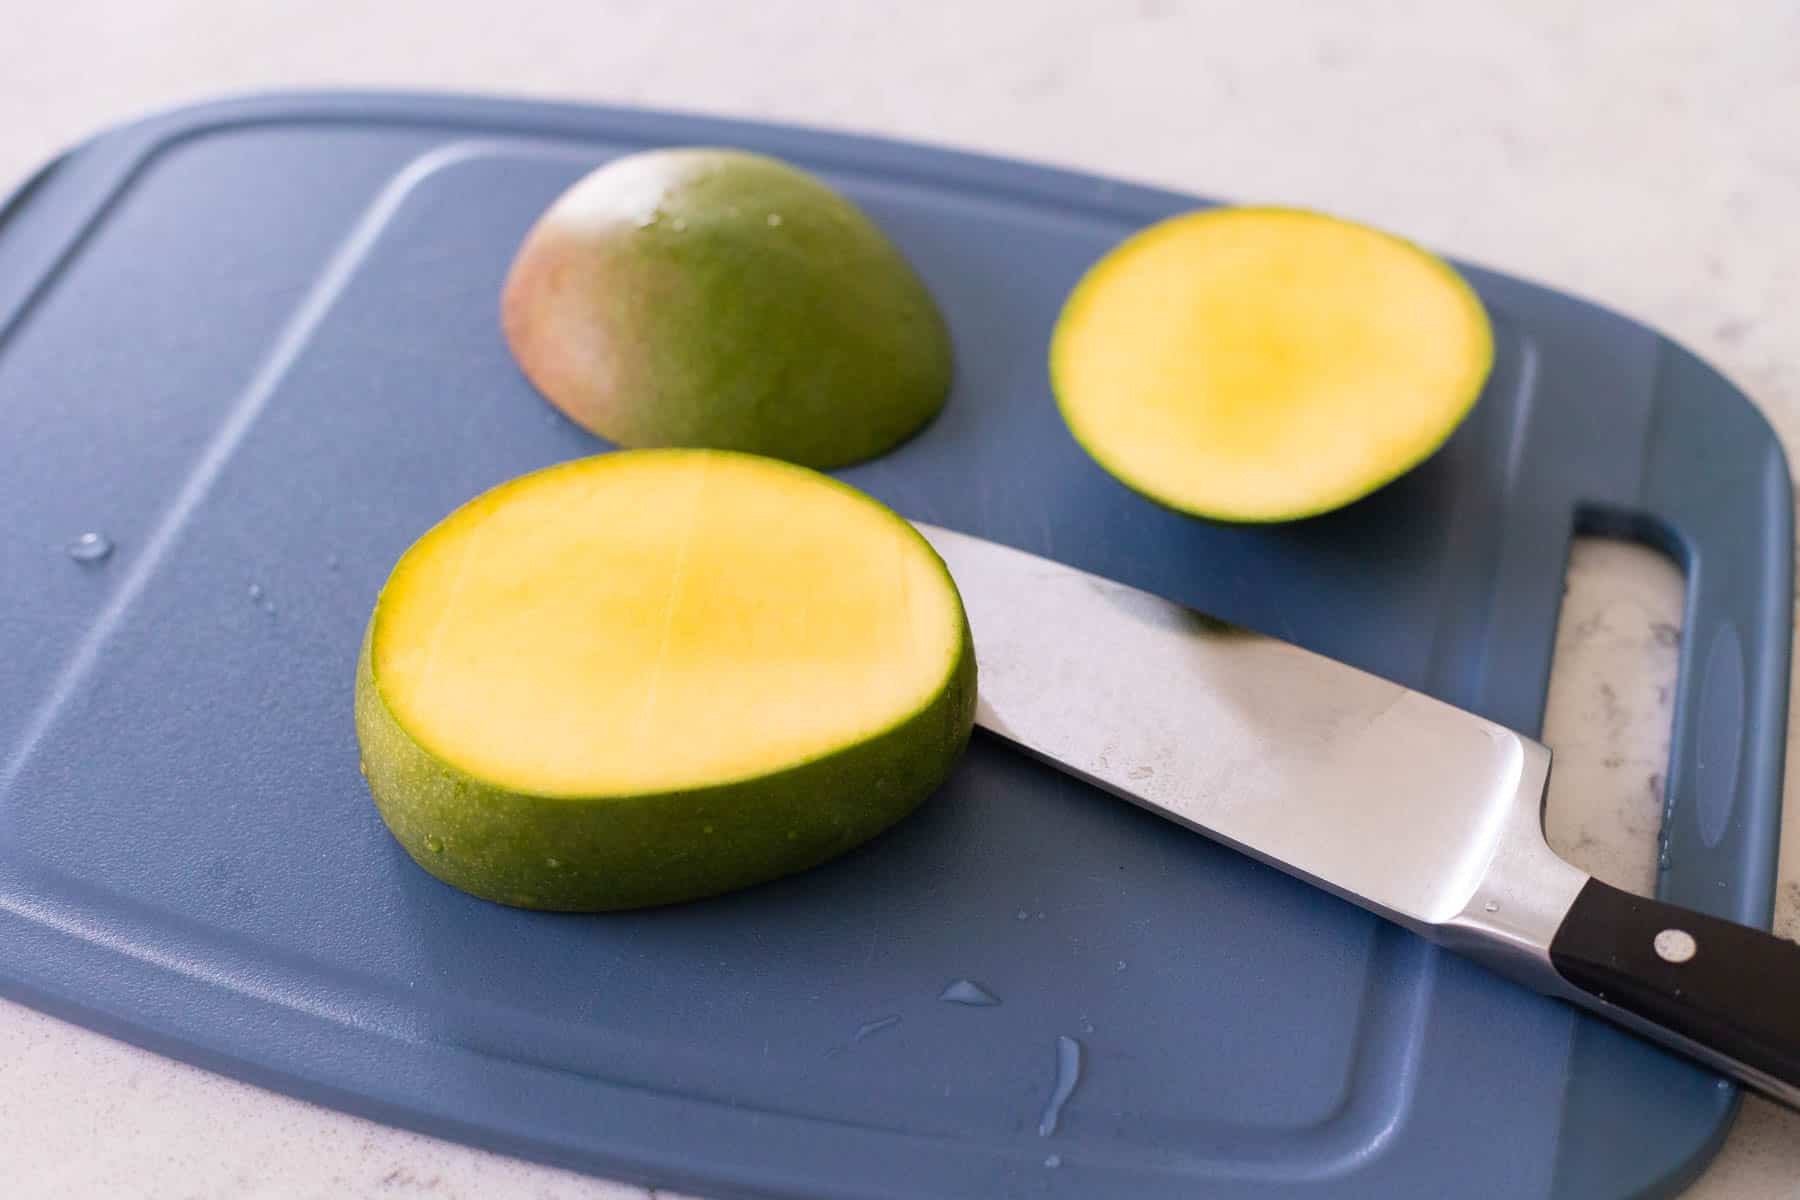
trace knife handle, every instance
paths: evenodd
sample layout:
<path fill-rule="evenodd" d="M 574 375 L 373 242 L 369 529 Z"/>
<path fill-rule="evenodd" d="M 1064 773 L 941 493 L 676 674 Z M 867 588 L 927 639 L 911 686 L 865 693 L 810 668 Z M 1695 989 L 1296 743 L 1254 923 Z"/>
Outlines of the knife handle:
<path fill-rule="evenodd" d="M 1748 927 L 1614 888 L 1596 879 L 1589 879 L 1564 917 L 1548 949 L 1553 969 L 1597 1008 L 1617 1018 L 1623 1013 L 1637 1019 L 1623 1022 L 1648 1036 L 1694 1056 L 1787 1106 L 1800 1110 L 1800 946 Z"/>

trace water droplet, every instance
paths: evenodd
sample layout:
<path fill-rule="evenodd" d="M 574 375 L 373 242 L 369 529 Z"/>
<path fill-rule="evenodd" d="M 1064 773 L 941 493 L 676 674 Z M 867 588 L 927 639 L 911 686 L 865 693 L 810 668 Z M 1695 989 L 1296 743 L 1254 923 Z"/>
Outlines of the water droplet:
<path fill-rule="evenodd" d="M 1046 914 L 1041 910 L 1036 913 L 1036 917 L 1043 920 Z"/>
<path fill-rule="evenodd" d="M 253 582 L 248 585 L 247 592 L 249 598 L 254 602 L 260 602 L 264 596 L 264 590 L 260 584 Z"/>
<path fill-rule="evenodd" d="M 429 851 L 434 854 L 442 854 L 444 851 L 444 844 L 436 835 L 428 835 L 426 839 L 426 845 Z"/>
<path fill-rule="evenodd" d="M 1029 919 L 1030 915 L 1028 911 L 1021 909 L 1016 912 L 1015 919 L 1019 921 L 1024 921 Z"/>
<path fill-rule="evenodd" d="M 1115 969 L 1115 973 L 1122 973 L 1127 970 L 1127 962 L 1124 960 L 1118 960 Z"/>
<path fill-rule="evenodd" d="M 1091 1034 L 1095 1032 L 1095 1027 L 1089 1018 L 1084 1013 L 1080 1019 L 1080 1026 L 1083 1033 Z"/>
<path fill-rule="evenodd" d="M 1497 912 L 1500 906 L 1497 901 L 1490 900 L 1484 904 L 1484 910 L 1490 913 Z"/>
<path fill-rule="evenodd" d="M 328 569 L 335 572 L 341 568 L 342 563 L 341 556 L 335 552 L 327 555 L 326 564 Z"/>
<path fill-rule="evenodd" d="M 939 999 L 946 1002 L 968 1006 L 979 1007 L 996 1006 L 1002 1003 L 999 999 L 976 982 L 965 978 L 952 981 L 940 992 Z"/>
<path fill-rule="evenodd" d="M 1665 846 L 1659 854 L 1658 862 L 1659 868 L 1666 871 L 1671 867 L 1671 856 L 1669 851 Z"/>
<path fill-rule="evenodd" d="M 1082 1068 L 1082 1046 L 1076 1039 L 1059 1034 L 1056 1045 L 1056 1070 L 1053 1090 L 1041 1117 L 1038 1129 L 1039 1137 L 1048 1137 L 1055 1133 L 1064 1107 L 1079 1081 Z"/>
<path fill-rule="evenodd" d="M 677 233 L 685 231 L 687 225 L 686 220 L 680 217 L 676 217 L 671 222 L 671 228 Z"/>
<path fill-rule="evenodd" d="M 710 835 L 715 832 L 715 828 L 713 824 L 708 823 L 703 826 L 703 833 Z"/>
<path fill-rule="evenodd" d="M 891 1015 L 865 1023 L 858 1027 L 852 1040 L 859 1043 L 868 1038 L 892 1028 L 900 1024 L 902 1018 L 898 1015 Z"/>
<path fill-rule="evenodd" d="M 271 616 L 275 615 L 277 611 L 276 607 L 272 601 L 266 600 L 261 605 L 264 612 Z"/>
<path fill-rule="evenodd" d="M 554 857 L 546 857 L 546 866 L 553 869 L 557 868 L 561 865 L 559 860 Z"/>
<path fill-rule="evenodd" d="M 105 561 L 114 551 L 114 543 L 105 535 L 98 532 L 90 531 L 80 534 L 67 548 L 68 556 L 77 562 L 85 564 L 95 564 Z"/>
<path fill-rule="evenodd" d="M 767 225 L 771 227 L 780 227 L 783 223 L 783 219 L 780 213 L 769 213 L 766 219 Z"/>
<path fill-rule="evenodd" d="M 359 773 L 366 777 L 367 775 L 366 761 L 359 759 L 358 768 L 359 766 Z"/>
<path fill-rule="evenodd" d="M 1046 1168 L 1055 1169 L 1061 1166 L 1062 1160 L 1060 1155 L 1054 1153 L 1045 1157 L 1043 1164 Z"/>

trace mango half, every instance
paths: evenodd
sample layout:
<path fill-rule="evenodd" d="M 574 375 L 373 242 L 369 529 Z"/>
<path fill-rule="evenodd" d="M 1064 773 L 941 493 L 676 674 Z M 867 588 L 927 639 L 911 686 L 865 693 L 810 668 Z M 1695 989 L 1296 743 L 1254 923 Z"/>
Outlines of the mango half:
<path fill-rule="evenodd" d="M 1223 208 L 1173 217 L 1133 236 L 1095 263 L 1068 297 L 1051 339 L 1049 374 L 1060 411 L 1074 437 L 1103 468 L 1133 489 L 1178 511 L 1226 521 L 1267 522 L 1310 516 L 1343 506 L 1376 490 L 1426 459 L 1449 437 L 1477 402 L 1493 362 L 1493 337 L 1486 313 L 1474 290 L 1444 261 L 1392 235 L 1318 213 L 1274 208 Z"/>
<path fill-rule="evenodd" d="M 578 424 L 620 445 L 709 447 L 760 453 L 823 470 L 882 454 L 915 432 L 941 409 L 951 384 L 952 354 L 948 330 L 930 294 L 905 257 L 866 215 L 823 182 L 776 159 L 732 150 L 679 148 L 641 152 L 610 162 L 574 184 L 534 225 L 515 256 L 502 296 L 502 329 L 519 366 L 545 397 Z"/>
<path fill-rule="evenodd" d="M 376 601 L 356 671 L 355 716 L 367 781 L 382 818 L 406 852 L 431 875 L 478 896 L 525 908 L 590 911 L 669 903 L 731 890 L 810 867 L 866 841 L 910 812 L 944 780 L 969 740 L 975 705 L 975 661 L 963 605 L 942 561 L 913 527 L 871 498 L 812 471 L 764 458 L 698 449 L 618 452 L 554 466 L 501 485 L 455 510 L 402 555 Z"/>

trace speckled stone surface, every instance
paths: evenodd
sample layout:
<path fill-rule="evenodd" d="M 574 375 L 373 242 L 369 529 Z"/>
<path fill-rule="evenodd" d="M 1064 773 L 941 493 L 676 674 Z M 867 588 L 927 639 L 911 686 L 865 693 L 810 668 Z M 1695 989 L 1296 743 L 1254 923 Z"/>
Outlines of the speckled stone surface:
<path fill-rule="evenodd" d="M 0 180 L 10 180 L 98 125 L 231 89 L 362 84 L 507 92 L 681 108 L 869 131 L 1044 161 L 1235 199 L 1317 206 L 1395 229 L 1437 248 L 1595 299 L 1666 330 L 1719 366 L 1763 406 L 1793 455 L 1800 437 L 1800 8 L 1785 0 L 1572 4 L 1301 3 L 911 3 L 900 20 L 887 6 L 769 0 L 729 6 L 698 0 L 634 4 L 546 0 L 522 9 L 481 0 L 320 1 L 235 4 L 225 0 L 63 0 L 8 12 L 0 65 Z M 526 1197 L 535 1200 L 640 1200 L 645 1191 L 527 1164 L 333 1113 L 155 1056 L 0 1002 L 0 1177 L 5 1197 Z M 1577 863 L 1624 887 L 1650 884 L 1681 597 L 1673 568 L 1640 551 L 1597 543 L 1576 554 L 1547 731 L 1560 757 L 1549 813 L 1551 841 Z M 1787 1200 L 1800 1194 L 1800 1118 L 1753 1099 L 1693 1196 L 1707 1200 Z M 1800 818 L 1786 830 L 1777 932 L 1800 938 Z"/>

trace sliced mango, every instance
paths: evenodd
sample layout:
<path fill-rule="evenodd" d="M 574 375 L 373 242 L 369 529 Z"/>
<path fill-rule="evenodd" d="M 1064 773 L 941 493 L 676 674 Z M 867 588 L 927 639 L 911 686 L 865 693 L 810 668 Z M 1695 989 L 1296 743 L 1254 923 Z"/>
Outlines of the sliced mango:
<path fill-rule="evenodd" d="M 953 369 L 948 329 L 923 281 L 902 253 L 866 214 L 820 179 L 771 157 L 715 148 L 668 148 L 616 158 L 573 185 L 536 222 L 515 256 L 502 296 L 503 331 L 521 369 L 550 402 L 583 427 L 620 445 L 709 447 L 765 454 L 821 469 L 886 453 L 930 421 L 945 403 Z"/>
<path fill-rule="evenodd" d="M 667 450 L 611 454 L 560 465 L 509 482 L 467 503 L 422 537 L 397 563 L 373 610 L 357 684 L 357 722 L 370 789 L 390 830 L 418 863 L 447 882 L 493 900 L 528 907 L 591 911 L 691 899 L 803 869 L 863 842 L 907 813 L 941 783 L 969 738 L 974 706 L 974 659 L 960 599 L 940 559 L 906 522 L 872 499 L 810 470 L 735 452 Z"/>
<path fill-rule="evenodd" d="M 1374 229 L 1303 210 L 1228 207 L 1178 216 L 1131 237 L 1091 267 L 1067 300 L 1051 340 L 1050 371 L 1057 402 L 1074 437 L 1107 471 L 1148 497 L 1183 512 L 1228 521 L 1273 522 L 1325 512 L 1364 497 L 1426 459 L 1450 436 L 1478 399 L 1494 359 L 1491 326 L 1478 296 L 1449 265 L 1414 245 Z"/>

